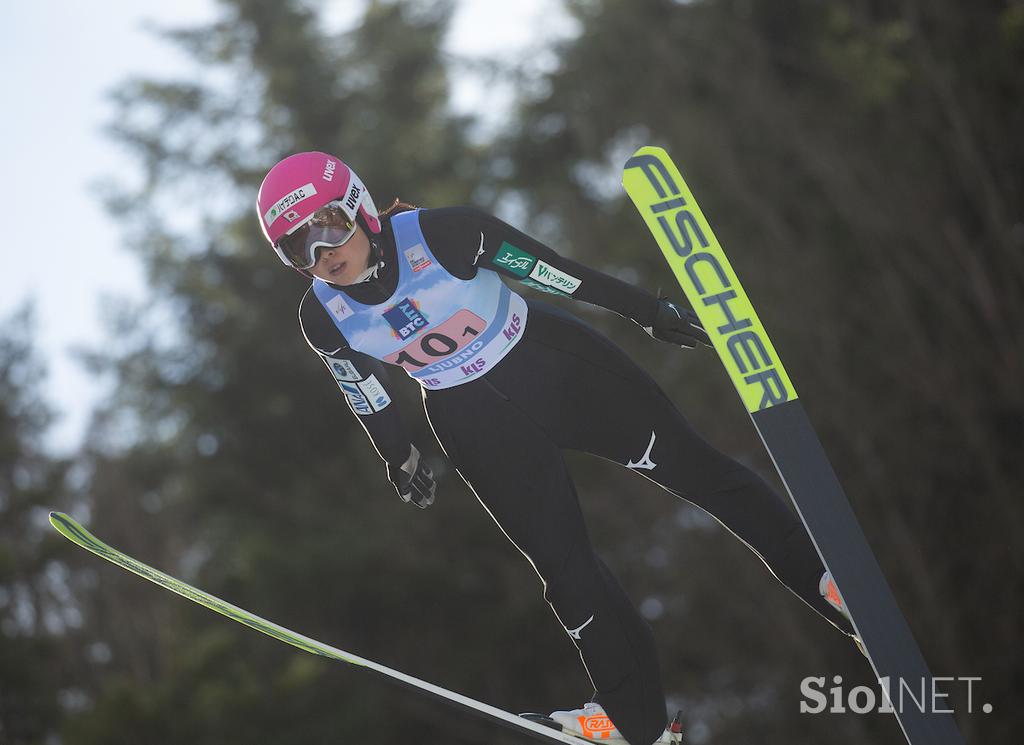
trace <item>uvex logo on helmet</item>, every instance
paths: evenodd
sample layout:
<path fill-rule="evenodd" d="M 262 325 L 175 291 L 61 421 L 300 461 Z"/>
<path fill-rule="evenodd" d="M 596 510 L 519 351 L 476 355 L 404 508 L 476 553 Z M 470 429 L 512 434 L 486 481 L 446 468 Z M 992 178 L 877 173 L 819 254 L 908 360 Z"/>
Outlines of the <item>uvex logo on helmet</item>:
<path fill-rule="evenodd" d="M 332 159 L 328 159 L 323 172 L 322 178 L 326 181 L 332 181 L 337 167 L 337 161 Z"/>
<path fill-rule="evenodd" d="M 345 200 L 345 205 L 349 211 L 354 213 L 359 202 L 362 190 L 359 184 L 353 183 Z"/>

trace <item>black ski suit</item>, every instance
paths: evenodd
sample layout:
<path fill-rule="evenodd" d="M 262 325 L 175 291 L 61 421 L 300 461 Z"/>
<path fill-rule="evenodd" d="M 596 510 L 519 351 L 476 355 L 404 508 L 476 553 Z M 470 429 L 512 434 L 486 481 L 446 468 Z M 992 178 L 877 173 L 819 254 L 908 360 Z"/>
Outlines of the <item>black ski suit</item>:
<path fill-rule="evenodd" d="M 665 705 L 653 634 L 592 547 L 562 452 L 566 448 L 598 455 L 636 471 L 705 510 L 754 550 L 785 585 L 825 617 L 847 632 L 850 626 L 820 597 L 817 586 L 824 569 L 802 525 L 777 493 L 757 475 L 711 446 L 698 435 L 653 379 L 607 338 L 577 318 L 549 304 L 528 299 L 528 319 L 522 340 L 492 369 L 473 381 L 442 390 L 424 390 L 424 404 L 431 426 L 449 459 L 505 534 L 531 562 L 544 584 L 544 596 L 578 647 L 602 706 L 631 745 L 648 745 L 660 735 L 666 724 Z M 659 299 L 644 291 L 567 259 L 496 218 L 469 207 L 421 210 L 419 223 L 433 253 L 451 275 L 468 280 L 481 269 L 496 271 L 513 280 L 523 280 L 489 261 L 503 244 L 510 244 L 581 280 L 572 297 L 616 311 L 646 327 L 651 325 Z M 340 359 L 349 371 L 386 380 L 383 363 L 351 349 L 313 293 L 308 291 L 299 309 L 305 338 L 331 369 Z M 410 441 L 395 405 L 372 413 L 356 412 L 381 457 L 395 468 L 408 458 Z M 394 240 L 387 221 L 380 242 L 386 265 L 377 280 L 343 289 L 358 302 L 373 305 L 389 298 L 397 283 Z M 488 427 L 468 426 L 467 411 Z M 516 457 L 496 457 L 511 448 Z"/>

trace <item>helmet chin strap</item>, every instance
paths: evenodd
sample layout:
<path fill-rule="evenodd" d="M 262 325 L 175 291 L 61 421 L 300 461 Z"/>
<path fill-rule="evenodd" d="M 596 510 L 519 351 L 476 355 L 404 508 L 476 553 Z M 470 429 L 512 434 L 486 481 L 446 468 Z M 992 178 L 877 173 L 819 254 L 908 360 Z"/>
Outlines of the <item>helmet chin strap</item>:
<path fill-rule="evenodd" d="M 352 284 L 356 284 L 378 279 L 379 273 L 385 266 L 381 249 L 375 237 L 369 238 L 370 248 L 367 264 L 367 268 L 353 280 Z"/>

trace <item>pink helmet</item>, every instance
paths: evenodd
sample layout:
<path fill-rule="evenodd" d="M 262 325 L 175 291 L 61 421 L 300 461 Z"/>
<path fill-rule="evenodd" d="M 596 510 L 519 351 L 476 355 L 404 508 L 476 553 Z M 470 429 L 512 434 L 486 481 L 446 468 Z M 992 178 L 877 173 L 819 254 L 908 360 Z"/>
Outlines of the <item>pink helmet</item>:
<path fill-rule="evenodd" d="M 316 211 L 333 201 L 340 201 L 342 208 L 353 222 L 359 216 L 363 225 L 373 234 L 381 233 L 381 225 L 377 210 L 368 191 L 355 172 L 337 157 L 321 152 L 314 151 L 294 154 L 278 162 L 266 175 L 258 191 L 257 206 L 263 232 L 272 245 L 276 246 L 282 237 L 295 231 L 310 219 Z"/>

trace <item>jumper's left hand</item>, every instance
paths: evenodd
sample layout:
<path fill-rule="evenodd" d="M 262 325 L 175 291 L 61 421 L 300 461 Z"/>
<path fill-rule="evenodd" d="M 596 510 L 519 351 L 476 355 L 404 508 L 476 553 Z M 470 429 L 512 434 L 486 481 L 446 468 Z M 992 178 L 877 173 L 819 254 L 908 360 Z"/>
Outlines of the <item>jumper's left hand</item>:
<path fill-rule="evenodd" d="M 414 445 L 410 445 L 410 454 L 408 458 L 402 465 L 397 467 L 387 466 L 388 475 L 403 502 L 411 503 L 422 509 L 429 507 L 435 501 L 436 483 L 432 470 L 422 459 L 419 451 Z"/>
<path fill-rule="evenodd" d="M 694 311 L 661 298 L 652 325 L 643 327 L 653 338 L 687 348 L 692 349 L 699 343 L 705 346 L 711 346 L 709 338 Z"/>

